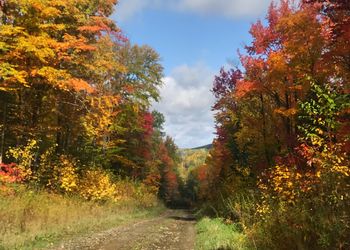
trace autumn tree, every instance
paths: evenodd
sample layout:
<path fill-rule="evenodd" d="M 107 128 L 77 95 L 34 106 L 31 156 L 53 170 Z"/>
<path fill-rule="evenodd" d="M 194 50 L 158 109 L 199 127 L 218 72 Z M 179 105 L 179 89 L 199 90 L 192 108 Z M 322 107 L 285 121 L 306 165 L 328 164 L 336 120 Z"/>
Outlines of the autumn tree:
<path fill-rule="evenodd" d="M 68 174 L 76 176 L 93 176 L 108 180 L 111 172 L 121 178 L 131 178 L 149 186 L 153 193 L 157 193 L 160 183 L 162 156 L 160 148 L 165 147 L 165 140 L 162 128 L 164 117 L 159 113 L 151 110 L 151 104 L 159 99 L 159 88 L 162 84 L 163 71 L 158 53 L 148 46 L 132 45 L 110 17 L 117 1 L 81 0 L 74 1 L 28 0 L 24 1 L 7 0 L 0 2 L 0 100 L 1 158 L 10 147 L 26 145 L 28 140 L 36 145 L 35 152 L 29 152 L 32 157 L 32 172 L 41 184 L 46 185 L 53 179 L 64 175 L 64 166 L 61 174 L 56 171 L 61 162 L 67 163 Z M 4 161 L 10 162 L 17 159 L 8 154 Z"/>
<path fill-rule="evenodd" d="M 93 100 L 100 96 L 111 77 L 109 71 L 121 71 L 125 69 L 107 53 L 108 47 L 124 40 L 120 31 L 108 17 L 112 12 L 115 1 L 102 2 L 98 1 L 8 1 L 1 3 L 1 55 L 0 59 L 1 81 L 2 112 L 9 120 L 5 129 L 10 141 L 5 140 L 4 144 L 22 143 L 29 138 L 39 138 L 48 144 L 57 143 L 59 151 L 68 151 L 72 145 L 80 140 L 79 132 L 84 128 L 78 119 L 91 115 L 95 110 Z M 116 102 L 114 96 L 109 102 Z M 94 102 L 105 102 L 106 96 L 104 100 Z M 107 107 L 104 111 L 111 108 Z"/>
<path fill-rule="evenodd" d="M 349 1 L 306 1 L 298 2 L 281 0 L 279 4 L 271 4 L 266 17 L 266 22 L 258 21 L 251 26 L 252 43 L 245 47 L 245 53 L 239 54 L 243 68 L 242 73 L 236 70 L 222 71 L 215 79 L 213 91 L 216 98 L 215 109 L 217 135 L 207 161 L 203 184 L 210 183 L 206 193 L 215 211 L 240 223 L 257 241 L 258 247 L 264 249 L 281 249 L 281 243 L 287 241 L 282 248 L 316 249 L 346 248 L 349 244 L 349 225 L 345 219 L 348 215 L 349 197 L 349 117 L 348 113 L 349 103 Z M 259 230 L 263 231 L 265 236 L 259 235 Z"/>
<path fill-rule="evenodd" d="M 159 197 L 165 201 L 169 205 L 178 205 L 180 201 L 180 191 L 179 187 L 180 183 L 180 179 L 179 174 L 177 170 L 179 166 L 180 160 L 178 153 L 178 149 L 176 145 L 171 137 L 167 136 L 165 139 L 164 144 L 160 146 L 161 158 L 161 166 L 160 171 L 161 175 L 160 184 Z"/>

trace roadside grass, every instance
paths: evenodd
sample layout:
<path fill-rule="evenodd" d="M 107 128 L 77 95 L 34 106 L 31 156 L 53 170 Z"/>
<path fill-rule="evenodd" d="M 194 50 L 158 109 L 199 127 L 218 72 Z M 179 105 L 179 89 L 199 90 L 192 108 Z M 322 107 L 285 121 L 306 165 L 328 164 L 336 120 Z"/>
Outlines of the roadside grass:
<path fill-rule="evenodd" d="M 247 236 L 242 233 L 235 224 L 225 224 L 223 219 L 217 218 L 212 219 L 207 217 L 205 217 L 198 222 L 196 226 L 196 232 L 197 232 L 195 249 L 200 250 L 215 250 L 220 249 L 245 250 L 252 249 L 248 246 L 249 242 Z"/>
<path fill-rule="evenodd" d="M 71 197 L 48 193 L 44 191 L 34 192 L 21 187 L 15 194 L 5 194 L 0 192 L 0 249 L 39 249 L 57 245 L 60 241 L 83 235 L 89 233 L 105 230 L 130 221 L 142 218 L 148 218 L 160 213 L 164 208 L 159 204 L 155 202 L 148 206 L 142 205 L 136 200 L 132 200 L 115 203 L 110 202 L 100 203 L 90 201 L 86 201 L 77 197 Z"/>

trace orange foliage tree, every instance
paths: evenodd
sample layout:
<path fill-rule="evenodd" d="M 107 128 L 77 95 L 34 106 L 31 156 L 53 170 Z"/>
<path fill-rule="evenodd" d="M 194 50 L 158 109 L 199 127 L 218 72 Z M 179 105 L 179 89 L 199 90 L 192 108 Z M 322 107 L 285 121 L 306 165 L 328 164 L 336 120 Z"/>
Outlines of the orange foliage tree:
<path fill-rule="evenodd" d="M 2 0 L 0 5 L 0 162 L 16 161 L 15 157 L 4 154 L 11 147 L 19 147 L 34 139 L 38 147 L 27 153 L 34 157 L 30 163 L 30 171 L 40 184 L 50 188 L 61 186 L 53 181 L 61 177 L 66 181 L 64 187 L 77 186 L 77 177 L 87 178 L 86 183 L 82 180 L 80 184 L 90 185 L 94 178 L 104 181 L 106 189 L 112 182 L 113 174 L 121 178 L 129 178 L 149 184 L 153 193 L 157 192 L 160 186 L 161 158 L 159 151 L 165 140 L 161 127 L 161 114 L 151 111 L 151 103 L 159 99 L 159 87 L 162 83 L 163 69 L 159 61 L 159 56 L 151 47 L 131 45 L 111 17 L 118 0 Z"/>

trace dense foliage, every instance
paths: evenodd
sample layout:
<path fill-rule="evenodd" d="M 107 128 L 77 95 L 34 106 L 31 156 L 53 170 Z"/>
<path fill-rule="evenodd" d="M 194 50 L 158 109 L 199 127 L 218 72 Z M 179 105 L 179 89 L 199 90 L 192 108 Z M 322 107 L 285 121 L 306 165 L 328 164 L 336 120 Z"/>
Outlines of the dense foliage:
<path fill-rule="evenodd" d="M 349 167 L 350 135 L 350 4 L 348 0 L 306 0 L 300 1 L 284 0 L 270 5 L 265 22 L 258 21 L 251 26 L 252 43 L 239 54 L 242 67 L 222 70 L 215 78 L 212 91 L 216 99 L 214 107 L 217 135 L 211 149 L 179 150 L 172 139 L 163 133 L 164 116 L 158 112 L 151 110 L 151 102 L 158 101 L 163 71 L 158 54 L 150 47 L 131 44 L 111 18 L 117 0 L 0 0 L 0 195 L 7 198 L 21 196 L 15 192 L 42 189 L 54 196 L 63 194 L 88 200 L 90 204 L 116 203 L 123 201 L 137 201 L 144 206 L 153 206 L 157 196 L 170 205 L 187 205 L 196 202 L 202 206 L 205 213 L 223 218 L 214 220 L 204 219 L 198 226 L 204 240 L 212 227 L 221 233 L 213 234 L 221 244 L 210 240 L 201 242 L 208 248 L 251 247 L 257 249 L 350 249 L 350 171 Z M 230 238 L 231 231 L 235 231 L 235 238 Z"/>
<path fill-rule="evenodd" d="M 243 70 L 237 69 L 221 70 L 219 75 L 215 78 L 213 92 L 217 100 L 214 106 L 217 135 L 204 169 L 205 175 L 198 183 L 198 194 L 209 200 L 210 209 L 213 213 L 238 223 L 258 249 L 346 249 L 350 247 L 350 237 L 349 208 L 350 204 L 349 117 L 350 100 L 349 96 L 350 70 L 350 5 L 348 1 L 305 1 L 298 4 L 284 0 L 277 4 L 271 4 L 266 19 L 266 25 L 259 21 L 252 25 L 250 30 L 253 40 L 240 55 Z"/>
<path fill-rule="evenodd" d="M 115 201 L 141 193 L 157 195 L 159 188 L 163 184 L 161 197 L 165 198 L 172 193 L 168 189 L 174 185 L 172 171 L 175 159 L 171 152 L 170 139 L 165 139 L 162 130 L 164 118 L 160 113 L 150 110 L 152 102 L 159 99 L 158 87 L 162 84 L 162 68 L 158 54 L 151 47 L 132 45 L 110 17 L 118 0 L 23 0 L 0 0 L 0 161 L 1 165 L 0 178 L 0 186 L 12 182 L 19 182 L 61 193 L 76 194 L 90 200 L 102 200 L 111 199 Z M 133 182 L 138 182 L 137 186 L 128 186 Z"/>

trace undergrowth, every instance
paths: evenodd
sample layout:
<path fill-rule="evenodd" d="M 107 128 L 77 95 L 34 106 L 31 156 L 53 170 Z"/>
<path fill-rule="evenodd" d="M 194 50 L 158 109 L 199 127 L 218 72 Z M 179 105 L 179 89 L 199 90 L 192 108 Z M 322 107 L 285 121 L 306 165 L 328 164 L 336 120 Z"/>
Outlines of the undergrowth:
<path fill-rule="evenodd" d="M 226 222 L 221 218 L 216 218 L 212 219 L 207 217 L 205 217 L 198 222 L 196 226 L 197 235 L 196 242 L 196 250 L 211 250 L 224 249 L 241 250 L 245 250 L 252 249 L 248 246 L 249 242 L 246 235 L 242 233 L 238 225 L 230 222 Z"/>
<path fill-rule="evenodd" d="M 148 217 L 157 214 L 163 209 L 156 201 L 151 205 L 146 206 L 135 199 L 131 200 L 115 202 L 104 202 L 88 201 L 76 196 L 65 196 L 44 191 L 37 191 L 31 190 L 23 186 L 17 186 L 12 188 L 10 193 L 2 191 L 0 193 L 0 249 L 37 249 L 44 248 L 55 245 L 62 240 L 71 238 L 88 233 L 104 230 L 135 219 Z"/>

